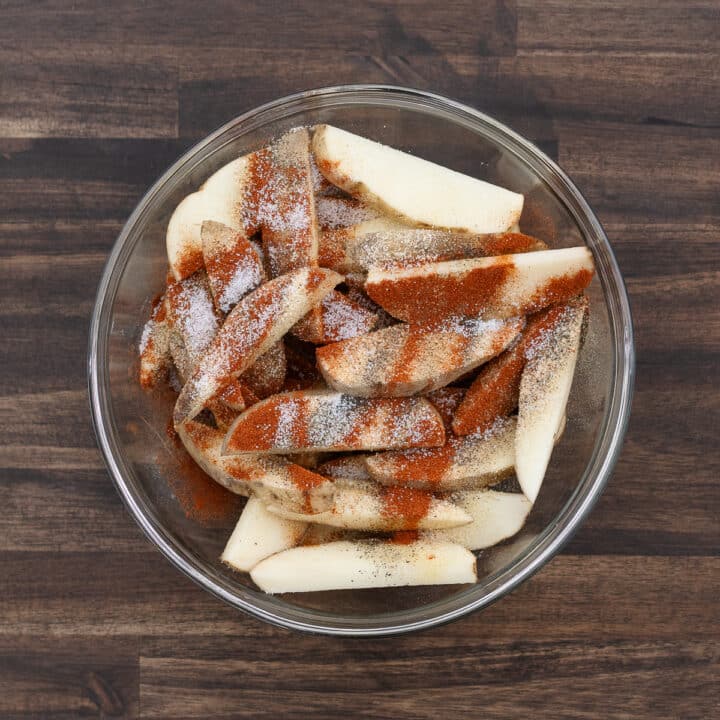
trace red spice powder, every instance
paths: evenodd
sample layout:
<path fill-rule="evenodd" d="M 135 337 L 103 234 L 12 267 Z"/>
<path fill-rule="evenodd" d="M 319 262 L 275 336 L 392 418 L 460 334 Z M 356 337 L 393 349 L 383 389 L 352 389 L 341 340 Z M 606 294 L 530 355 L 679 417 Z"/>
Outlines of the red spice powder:
<path fill-rule="evenodd" d="M 204 260 L 201 248 L 185 249 L 175 264 L 176 273 L 179 274 L 181 280 L 189 277 L 196 272 L 204 267 Z"/>
<path fill-rule="evenodd" d="M 165 321 L 167 315 L 165 302 L 164 304 L 165 292 L 160 292 L 152 299 L 152 306 L 151 315 L 157 323 Z"/>
<path fill-rule="evenodd" d="M 293 401 L 293 415 L 290 423 L 287 418 L 282 418 L 282 408 L 286 401 L 286 397 L 275 396 L 255 406 L 251 414 L 243 419 L 236 427 L 228 441 L 228 450 L 243 452 L 266 451 L 271 449 L 278 444 L 277 432 L 282 420 L 289 437 L 281 439 L 282 443 L 289 442 L 294 448 L 301 448 L 310 446 L 308 434 L 309 430 L 308 404 L 304 398 L 296 397 Z"/>
<path fill-rule="evenodd" d="M 306 283 L 306 289 L 310 294 L 317 289 L 325 280 L 327 275 L 326 271 L 320 270 L 309 270 L 308 277 Z"/>
<path fill-rule="evenodd" d="M 570 273 L 553 278 L 537 291 L 529 301 L 522 306 L 521 313 L 526 314 L 534 312 L 550 305 L 566 302 L 582 292 L 590 283 L 594 274 L 594 270 L 582 269 L 575 273 Z"/>
<path fill-rule="evenodd" d="M 432 499 L 429 493 L 406 487 L 387 487 L 382 489 L 383 514 L 387 517 L 401 521 L 405 530 L 417 529 L 420 522 L 428 513 Z"/>
<path fill-rule="evenodd" d="M 467 350 L 472 341 L 470 337 L 466 336 L 461 333 L 454 333 L 449 336 L 445 352 L 452 367 L 459 367 L 463 365 Z"/>
<path fill-rule="evenodd" d="M 187 517 L 204 524 L 223 524 L 238 518 L 243 499 L 217 483 L 200 468 L 184 448 L 170 421 L 167 428 L 167 433 L 175 445 L 174 461 L 163 460 L 159 464 L 168 481 L 170 487 Z"/>
<path fill-rule="evenodd" d="M 517 253 L 522 253 L 538 249 L 544 245 L 539 241 L 531 236 L 520 233 L 501 233 L 488 236 L 484 249 L 487 255 L 491 256 L 512 254 Z"/>
<path fill-rule="evenodd" d="M 404 487 L 418 483 L 427 484 L 431 486 L 437 486 L 445 476 L 453 460 L 455 453 L 455 448 L 450 443 L 441 447 L 400 452 L 393 456 L 393 478 Z"/>
<path fill-rule="evenodd" d="M 308 447 L 310 444 L 309 434 L 310 420 L 307 402 L 303 400 L 297 400 L 295 403 L 295 416 L 292 423 L 290 423 L 290 429 L 293 445 L 298 448 Z"/>
<path fill-rule="evenodd" d="M 529 317 L 528 322 L 521 338 L 522 352 L 525 354 L 540 337 L 553 329 L 556 324 L 560 321 L 567 309 L 567 305 L 563 304 L 549 307 Z"/>
<path fill-rule="evenodd" d="M 483 432 L 490 428 L 498 417 L 504 417 L 514 410 L 518 403 L 521 377 L 525 364 L 524 350 L 520 341 L 514 347 L 495 358 L 484 366 L 468 390 L 463 401 L 456 411 L 452 426 L 456 435 L 465 435 L 475 432 Z"/>
<path fill-rule="evenodd" d="M 280 417 L 280 411 L 277 403 L 271 400 L 254 408 L 250 420 L 244 417 L 235 428 L 232 434 L 227 441 L 227 449 L 232 452 L 267 451 L 275 446 L 275 437 Z"/>
<path fill-rule="evenodd" d="M 335 182 L 340 178 L 340 174 L 338 171 L 340 165 L 340 161 L 330 161 L 326 159 L 320 159 L 316 158 L 316 163 L 323 176 L 333 178 L 332 182 L 335 184 L 340 184 L 342 187 L 342 183 Z"/>
<path fill-rule="evenodd" d="M 497 294 L 510 279 L 514 271 L 514 264 L 510 256 L 500 256 L 497 262 L 487 267 L 475 268 L 456 276 L 445 276 L 436 274 L 412 276 L 366 283 L 367 294 L 395 317 L 413 323 L 438 323 L 450 316 L 463 315 L 476 315 L 492 303 Z"/>

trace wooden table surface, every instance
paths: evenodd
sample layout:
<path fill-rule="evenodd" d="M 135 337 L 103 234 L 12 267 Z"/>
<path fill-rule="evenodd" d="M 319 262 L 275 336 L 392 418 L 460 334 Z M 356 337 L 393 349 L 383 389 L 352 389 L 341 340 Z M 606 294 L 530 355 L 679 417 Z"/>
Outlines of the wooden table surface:
<path fill-rule="evenodd" d="M 708 718 L 720 715 L 720 527 L 719 456 L 720 274 L 720 4 L 717 0 L 612 2 L 417 0 L 394 3 L 198 2 L 159 3 L 0 0 L 0 718 L 140 717 L 169 719 L 222 717 L 507 718 Z M 121 504 L 96 447 L 88 410 L 85 358 L 89 318 L 101 269 L 120 227 L 149 185 L 180 153 L 217 126 L 264 101 L 301 89 L 350 82 L 381 82 L 430 89 L 481 108 L 543 145 L 575 180 L 607 228 L 632 298 L 638 356 L 633 414 L 623 454 L 604 496 L 578 535 L 543 571 L 496 605 L 450 626 L 399 639 L 363 641 L 302 636 L 244 617 L 192 584 L 148 544 Z"/>

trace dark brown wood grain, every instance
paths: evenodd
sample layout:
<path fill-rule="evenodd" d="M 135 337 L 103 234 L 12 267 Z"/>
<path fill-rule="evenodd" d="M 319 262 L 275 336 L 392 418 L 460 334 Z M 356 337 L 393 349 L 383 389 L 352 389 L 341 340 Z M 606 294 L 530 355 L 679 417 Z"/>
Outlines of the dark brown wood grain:
<path fill-rule="evenodd" d="M 712 0 L 621 3 L 518 0 L 325 4 L 317 2 L 0 2 L 0 559 L 0 718 L 269 718 L 404 717 L 710 718 L 718 713 L 720 558 L 720 459 L 718 455 L 720 338 L 720 92 L 720 5 Z M 449 95 L 496 116 L 543 146 L 576 181 L 606 227 L 627 282 L 634 313 L 638 361 L 633 413 L 623 454 L 603 497 L 573 541 L 541 572 L 495 606 L 449 626 L 399 639 L 358 641 L 296 635 L 247 618 L 209 596 L 172 568 L 145 540 L 122 506 L 96 448 L 87 403 L 85 358 L 90 311 L 105 259 L 125 219 L 152 181 L 194 141 L 243 111 L 289 92 L 348 81 L 405 84 Z"/>

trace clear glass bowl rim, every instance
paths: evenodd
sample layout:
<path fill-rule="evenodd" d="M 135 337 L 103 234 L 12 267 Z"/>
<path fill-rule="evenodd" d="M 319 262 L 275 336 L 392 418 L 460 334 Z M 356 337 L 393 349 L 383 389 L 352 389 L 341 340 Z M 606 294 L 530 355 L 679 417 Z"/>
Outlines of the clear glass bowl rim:
<path fill-rule="evenodd" d="M 599 498 L 617 462 L 629 419 L 635 371 L 635 358 L 631 310 L 623 279 L 604 230 L 578 189 L 563 171 L 537 147 L 506 126 L 478 110 L 439 95 L 415 89 L 387 85 L 359 84 L 320 88 L 283 97 L 238 116 L 192 147 L 154 183 L 137 205 L 114 244 L 100 280 L 90 326 L 88 356 L 88 384 L 92 420 L 105 463 L 127 509 L 149 539 L 180 570 L 211 593 L 235 607 L 269 623 L 299 631 L 340 636 L 389 636 L 425 629 L 452 621 L 492 604 L 534 574 L 567 543 Z M 547 182 L 572 214 L 593 253 L 608 309 L 614 362 L 610 399 L 592 457 L 571 497 L 553 520 L 514 562 L 471 588 L 443 600 L 406 611 L 366 617 L 327 615 L 291 605 L 279 605 L 270 596 L 242 597 L 198 566 L 193 556 L 150 517 L 143 500 L 127 480 L 129 472 L 113 432 L 108 391 L 108 345 L 111 310 L 124 267 L 135 246 L 133 230 L 145 215 L 162 202 L 164 191 L 176 178 L 190 171 L 207 156 L 233 140 L 240 128 L 256 128 L 312 106 L 352 105 L 366 103 L 428 111 L 487 136 L 517 156 Z"/>

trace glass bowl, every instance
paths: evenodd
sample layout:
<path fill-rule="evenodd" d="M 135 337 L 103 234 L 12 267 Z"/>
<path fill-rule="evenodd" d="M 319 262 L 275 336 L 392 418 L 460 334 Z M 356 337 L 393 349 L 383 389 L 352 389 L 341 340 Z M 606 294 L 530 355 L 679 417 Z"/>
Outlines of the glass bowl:
<path fill-rule="evenodd" d="M 238 117 L 186 152 L 147 192 L 124 227 L 110 255 L 100 283 L 91 326 L 88 363 L 91 406 L 98 441 L 114 481 L 128 509 L 147 536 L 172 563 L 207 590 L 237 608 L 269 622 L 298 630 L 348 636 L 392 635 L 430 627 L 459 618 L 494 602 L 542 567 L 572 535 L 600 495 L 617 459 L 629 416 L 634 369 L 631 314 L 623 281 L 604 231 L 583 197 L 564 173 L 536 147 L 506 127 L 478 111 L 433 94 L 396 87 L 361 85 L 326 88 L 280 99 Z M 256 149 L 294 126 L 331 123 L 525 194 L 526 200 L 520 227 L 527 233 L 539 236 L 554 248 L 584 243 L 593 251 L 597 272 L 588 292 L 591 304 L 590 320 L 568 407 L 566 430 L 552 457 L 543 488 L 523 530 L 513 538 L 478 555 L 479 583 L 469 586 L 435 586 L 269 596 L 255 589 L 247 574 L 232 573 L 218 559 L 236 518 L 201 523 L 188 517 L 172 489 L 185 470 L 177 448 L 166 434 L 172 399 L 142 391 L 137 382 L 137 347 L 152 297 L 162 290 L 166 275 L 165 228 L 176 204 L 221 166 L 240 155 Z"/>

